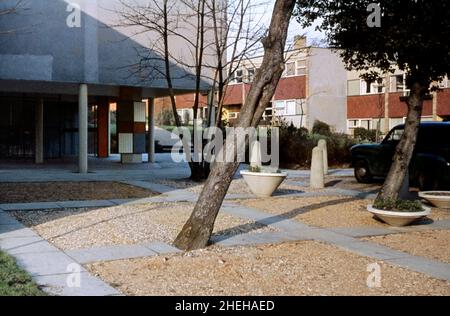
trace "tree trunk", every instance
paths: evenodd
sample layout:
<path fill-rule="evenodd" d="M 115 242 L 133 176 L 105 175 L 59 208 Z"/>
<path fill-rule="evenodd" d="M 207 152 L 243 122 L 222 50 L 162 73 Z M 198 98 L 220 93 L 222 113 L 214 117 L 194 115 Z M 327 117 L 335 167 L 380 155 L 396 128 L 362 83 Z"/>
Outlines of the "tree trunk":
<path fill-rule="evenodd" d="M 387 198 L 397 200 L 410 164 L 416 143 L 422 114 L 424 97 L 427 90 L 426 85 L 418 83 L 414 83 L 412 87 L 410 95 L 407 102 L 408 110 L 404 133 L 395 151 L 391 168 L 383 186 L 376 200 L 387 199 Z"/>
<path fill-rule="evenodd" d="M 247 99 L 241 111 L 241 115 L 237 127 L 249 128 L 258 124 L 265 109 L 269 105 L 284 69 L 284 52 L 290 19 L 295 5 L 296 0 L 277 0 L 275 4 L 271 23 L 267 37 L 263 39 L 265 54 L 260 69 L 256 75 Z M 175 247 L 185 250 L 191 250 L 203 248 L 207 246 L 214 228 L 214 224 L 233 177 L 240 164 L 236 162 L 216 162 L 213 166 L 209 177 L 201 193 L 198 201 L 191 216 L 174 242 Z M 235 146 L 241 147 L 247 145 L 243 143 L 235 144 L 233 140 L 225 143 L 226 152 L 234 150 Z M 223 155 L 223 148 L 218 155 Z"/>

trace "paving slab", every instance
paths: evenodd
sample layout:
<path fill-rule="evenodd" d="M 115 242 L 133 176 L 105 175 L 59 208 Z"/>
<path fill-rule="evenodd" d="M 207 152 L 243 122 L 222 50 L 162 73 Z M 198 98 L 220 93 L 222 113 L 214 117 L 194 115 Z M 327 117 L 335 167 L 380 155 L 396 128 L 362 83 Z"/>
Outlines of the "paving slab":
<path fill-rule="evenodd" d="M 52 252 L 59 250 L 50 244 L 46 241 L 42 240 L 42 238 L 38 237 L 20 237 L 16 238 L 0 239 L 0 249 L 7 252 L 11 255 L 34 253 Z"/>
<path fill-rule="evenodd" d="M 290 241 L 311 240 L 308 238 L 304 238 L 287 233 L 283 232 L 269 232 L 265 233 L 251 234 L 246 234 L 229 237 L 225 236 L 215 236 L 211 239 L 211 243 L 223 246 L 237 246 L 254 245 L 275 244 Z"/>
<path fill-rule="evenodd" d="M 0 212 L 0 225 L 7 225 L 16 224 L 17 222 L 17 220 L 13 217 L 5 212 L 1 211 Z"/>
<path fill-rule="evenodd" d="M 176 253 L 180 253 L 183 252 L 179 249 L 171 245 L 165 243 L 159 242 L 154 242 L 150 243 L 141 245 L 143 246 L 158 254 L 165 254 Z"/>
<path fill-rule="evenodd" d="M 61 251 L 58 251 L 34 253 L 26 253 L 18 254 L 14 255 L 17 261 L 18 265 L 28 272 L 32 277 L 41 276 L 55 275 L 60 274 L 66 274 L 70 273 L 69 267 L 74 264 L 78 264 L 76 261 Z M 86 269 L 81 268 L 82 273 Z"/>
<path fill-rule="evenodd" d="M 1 240 L 20 237 L 39 237 L 37 234 L 30 229 L 27 228 L 23 225 L 17 222 L 12 224 L 0 225 L 0 240 Z"/>
<path fill-rule="evenodd" d="M 60 208 L 88 208 L 105 207 L 109 207 L 114 206 L 116 205 L 112 202 L 108 200 L 91 200 L 87 201 L 71 201 L 59 202 L 57 203 Z"/>
<path fill-rule="evenodd" d="M 56 209 L 60 208 L 60 207 L 57 202 L 37 202 L 35 203 L 24 203 L 6 204 L 2 204 L 1 203 L 0 208 L 5 211 L 20 211 L 39 210 L 52 209 Z"/>
<path fill-rule="evenodd" d="M 398 234 L 398 231 L 391 229 L 387 228 L 367 227 L 354 227 L 346 228 L 348 227 L 344 227 L 342 228 L 332 228 L 328 230 L 330 230 L 337 233 L 348 236 L 356 238 L 372 237 L 379 236 L 389 235 L 394 234 Z"/>
<path fill-rule="evenodd" d="M 78 262 L 82 264 L 104 261 L 111 261 L 129 259 L 144 257 L 148 257 L 157 255 L 156 251 L 153 251 L 146 247 L 139 245 L 132 245 L 128 246 L 118 246 L 102 247 L 86 249 L 65 251 L 67 254 Z"/>
<path fill-rule="evenodd" d="M 122 181 L 122 183 L 138 187 L 156 192 L 161 193 L 166 193 L 174 191 L 175 189 L 169 186 L 164 185 L 156 183 L 144 181 Z"/>
<path fill-rule="evenodd" d="M 38 276 L 33 279 L 44 288 L 42 289 L 51 295 L 58 296 L 122 296 L 120 292 L 104 282 L 94 277 L 88 273 L 83 272 L 79 274 L 80 286 L 68 286 L 72 281 L 73 276 L 65 274 L 61 275 Z"/>
<path fill-rule="evenodd" d="M 396 265 L 408 268 L 415 271 L 420 272 L 438 279 L 450 281 L 450 264 L 417 256 L 407 256 L 409 257 L 388 259 L 387 258 L 386 262 Z"/>

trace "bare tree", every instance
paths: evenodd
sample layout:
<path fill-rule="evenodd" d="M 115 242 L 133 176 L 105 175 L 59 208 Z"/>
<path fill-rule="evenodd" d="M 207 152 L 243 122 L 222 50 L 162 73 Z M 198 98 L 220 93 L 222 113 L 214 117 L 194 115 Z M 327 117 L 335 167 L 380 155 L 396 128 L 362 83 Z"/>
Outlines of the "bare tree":
<path fill-rule="evenodd" d="M 241 115 L 237 127 L 243 128 L 256 127 L 259 123 L 265 110 L 270 103 L 285 67 L 284 53 L 290 20 L 296 0 L 277 0 L 274 7 L 271 24 L 267 35 L 262 41 L 265 53 L 261 67 L 257 72 L 249 94 L 241 111 Z M 239 162 L 216 162 L 213 166 L 208 179 L 201 193 L 198 201 L 191 216 L 176 239 L 174 243 L 178 248 L 186 250 L 198 249 L 207 246 L 211 236 L 217 216 L 234 175 L 239 166 Z M 219 155 L 225 152 L 236 152 L 235 147 L 246 146 L 245 141 L 239 138 L 237 143 L 233 140 L 228 140 Z"/>
<path fill-rule="evenodd" d="M 184 69 L 188 73 L 194 73 L 190 76 L 194 81 L 194 99 L 192 107 L 195 121 L 198 117 L 201 95 L 205 92 L 204 81 L 211 83 L 211 96 L 208 101 L 209 111 L 210 116 L 206 125 L 210 127 L 213 122 L 220 122 L 220 118 L 226 93 L 226 88 L 234 72 L 238 68 L 243 57 L 249 54 L 257 45 L 262 35 L 261 28 L 256 21 L 252 21 L 251 11 L 256 5 L 252 4 L 255 0 L 232 0 L 228 1 L 218 0 L 151 0 L 146 6 L 120 0 L 125 10 L 119 12 L 123 19 L 119 26 L 128 26 L 139 27 L 140 31 L 136 35 L 144 33 L 153 34 L 156 38 L 147 50 L 139 53 L 139 63 L 134 66 L 136 72 L 146 80 L 154 80 L 161 77 L 166 81 L 177 128 L 181 128 L 181 122 L 178 117 L 174 84 L 174 80 L 179 79 L 180 74 L 174 74 L 173 67 Z M 201 159 L 197 161 L 191 157 L 189 164 L 191 171 L 191 178 L 196 181 L 201 181 L 206 179 L 210 171 L 209 164 Z M 218 119 L 210 117 L 216 99 L 219 107 Z M 180 55 L 173 48 L 175 41 L 182 43 L 183 51 Z M 185 150 L 190 150 L 187 139 L 183 139 Z M 190 58 L 185 58 L 187 54 L 191 54 Z M 232 54 L 227 58 L 229 50 Z M 194 129 L 194 133 L 201 131 Z M 189 76 L 184 73 L 180 76 Z"/>

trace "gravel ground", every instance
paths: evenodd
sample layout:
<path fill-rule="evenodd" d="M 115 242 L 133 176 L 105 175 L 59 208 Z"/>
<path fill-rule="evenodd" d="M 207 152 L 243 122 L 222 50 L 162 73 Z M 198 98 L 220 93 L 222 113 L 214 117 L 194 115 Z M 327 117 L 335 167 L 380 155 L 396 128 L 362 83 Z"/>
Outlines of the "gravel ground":
<path fill-rule="evenodd" d="M 0 203 L 17 203 L 40 202 L 72 201 L 91 200 L 125 199 L 138 198 L 145 198 L 157 195 L 159 193 L 125 184 L 114 182 L 46 182 L 44 183 L 0 183 Z"/>
<path fill-rule="evenodd" d="M 158 183 L 172 187 L 178 189 L 186 189 L 190 192 L 197 194 L 200 194 L 204 184 L 202 183 L 199 184 L 188 179 L 183 179 L 181 180 L 158 180 Z M 243 179 L 237 179 L 233 180 L 228 191 L 228 194 L 244 194 L 253 195 Z M 300 193 L 304 192 L 309 191 L 309 188 L 292 185 L 290 185 L 283 183 L 277 191 L 277 193 L 286 194 L 291 194 Z"/>
<path fill-rule="evenodd" d="M 367 241 L 374 242 L 391 248 L 409 253 L 413 255 L 421 256 L 450 263 L 450 230 L 443 230 L 439 231 L 429 231 L 417 232 L 393 235 L 370 238 L 366 238 Z"/>
<path fill-rule="evenodd" d="M 334 196 L 322 196 L 324 197 L 284 198 L 275 198 L 241 201 L 239 203 L 248 207 L 260 209 L 271 214 L 278 215 L 304 223 L 313 226 L 330 228 L 337 227 L 385 226 L 381 222 L 374 220 L 372 215 L 366 211 L 366 206 L 373 202 L 370 200 L 363 200 L 350 197 Z"/>
<path fill-rule="evenodd" d="M 181 296 L 212 295 L 240 296 L 253 295 L 261 296 L 274 295 L 450 295 L 450 283 L 434 279 L 419 273 L 379 262 L 381 266 L 382 288 L 370 289 L 366 286 L 369 275 L 367 269 L 369 264 L 376 263 L 371 259 L 359 256 L 336 248 L 332 246 L 314 242 L 296 242 L 255 247 L 213 248 L 189 253 L 160 257 L 92 264 L 88 266 L 89 270 L 127 295 L 177 295 Z"/>
<path fill-rule="evenodd" d="M 154 242 L 159 241 L 171 243 L 175 238 L 189 217 L 193 209 L 193 204 L 187 203 L 156 203 L 150 204 L 123 206 L 95 209 L 72 209 L 29 212 L 13 212 L 13 215 L 26 225 L 30 227 L 40 235 L 54 244 L 59 248 L 65 250 L 83 249 L 94 247 L 116 245 L 131 245 L 146 242 Z M 214 231 L 217 235 L 231 236 L 248 232 L 255 233 L 276 231 L 277 230 L 225 214 L 219 214 Z"/>
<path fill-rule="evenodd" d="M 309 225 L 328 228 L 339 227 L 361 227 L 365 226 L 384 227 L 387 225 L 375 219 L 366 209 L 367 205 L 374 202 L 368 199 L 359 199 L 351 197 L 335 196 L 325 196 L 323 197 L 304 197 L 282 198 L 273 198 L 235 201 L 248 207 L 260 209 L 268 213 L 282 216 L 305 223 Z M 435 208 L 429 217 L 433 220 L 440 220 L 450 218 L 450 212 L 440 209 Z"/>
<path fill-rule="evenodd" d="M 328 177 L 325 179 L 326 187 L 329 188 L 333 188 L 349 190 L 354 190 L 358 191 L 371 193 L 372 192 L 378 192 L 381 188 L 382 183 L 378 183 L 364 184 L 358 183 L 354 177 L 340 177 L 338 178 Z"/>

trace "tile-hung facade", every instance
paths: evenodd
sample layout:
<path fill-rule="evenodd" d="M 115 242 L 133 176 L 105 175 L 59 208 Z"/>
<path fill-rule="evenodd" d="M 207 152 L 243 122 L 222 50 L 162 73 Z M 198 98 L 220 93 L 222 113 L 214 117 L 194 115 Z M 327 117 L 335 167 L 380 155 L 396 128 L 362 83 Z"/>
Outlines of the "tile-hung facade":
<path fill-rule="evenodd" d="M 106 158 L 111 151 L 121 153 L 123 162 L 142 162 L 142 153 L 153 150 L 152 142 L 147 126 L 152 126 L 153 98 L 169 95 L 164 77 L 156 77 L 146 68 L 137 70 L 131 66 L 139 63 L 139 54 L 145 53 L 152 61 L 151 68 L 163 67 L 158 60 L 159 54 L 152 50 L 152 35 L 157 40 L 156 34 L 142 33 L 138 27 L 118 27 L 122 18 L 119 12 L 124 9 L 124 5 L 149 5 L 147 0 L 70 0 L 35 0 L 22 2 L 22 8 L 15 14 L 1 15 L 0 27 L 0 159 L 31 158 L 38 164 L 50 159 L 71 156 L 78 157 L 80 172 L 87 172 L 88 154 Z M 195 79 L 191 72 L 174 64 L 172 68 L 174 86 L 176 94 L 183 94 L 193 90 L 195 86 Z M 189 65 L 193 56 L 186 47 L 186 42 L 172 41 L 173 54 L 186 54 L 182 57 Z M 15 0 L 2 0 L 0 4 L 0 10 L 14 4 Z M 180 1 L 175 11 L 189 13 Z M 209 51 L 205 56 L 209 64 L 213 64 L 215 59 Z M 195 34 L 196 30 L 186 22 L 185 29 Z M 202 89 L 208 90 L 210 82 L 202 82 Z M 205 37 L 214 36 L 207 31 Z"/>
<path fill-rule="evenodd" d="M 375 82 L 368 82 L 360 78 L 361 73 L 356 71 L 348 72 L 347 84 L 348 102 L 348 109 L 347 132 L 351 135 L 355 128 L 378 129 L 384 134 L 397 125 L 404 123 L 407 115 L 407 105 L 400 98 L 409 94 L 406 84 L 406 78 L 404 73 L 398 70 L 393 73 L 382 75 L 380 79 Z M 432 94 L 430 98 L 424 102 L 424 107 L 422 121 L 448 121 L 450 118 L 450 81 L 446 78 L 437 84 L 441 90 Z"/>

